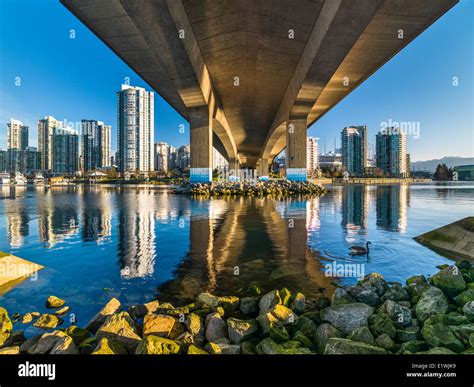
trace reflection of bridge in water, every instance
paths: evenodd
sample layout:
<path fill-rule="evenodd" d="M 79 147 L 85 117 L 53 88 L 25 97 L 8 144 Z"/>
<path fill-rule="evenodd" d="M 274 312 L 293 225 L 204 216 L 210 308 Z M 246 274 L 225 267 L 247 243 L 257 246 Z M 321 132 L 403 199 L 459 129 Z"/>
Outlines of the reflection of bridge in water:
<path fill-rule="evenodd" d="M 204 290 L 220 294 L 245 294 L 247 287 L 254 283 L 259 283 L 268 289 L 285 286 L 303 292 L 309 296 L 315 296 L 318 288 L 331 288 L 330 279 L 325 276 L 319 260 L 307 247 L 307 202 L 241 198 L 237 199 L 204 200 L 198 201 L 197 207 L 192 209 L 190 220 L 190 250 L 186 258 L 176 270 L 174 279 L 161 286 L 159 290 L 168 299 L 192 299 Z"/>

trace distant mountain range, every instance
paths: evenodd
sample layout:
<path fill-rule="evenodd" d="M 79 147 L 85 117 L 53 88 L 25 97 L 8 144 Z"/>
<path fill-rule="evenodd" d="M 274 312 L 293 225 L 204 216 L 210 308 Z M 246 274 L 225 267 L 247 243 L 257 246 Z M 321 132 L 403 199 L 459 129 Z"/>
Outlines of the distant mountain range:
<path fill-rule="evenodd" d="M 438 164 L 445 164 L 449 167 L 452 167 L 462 165 L 474 164 L 474 157 L 462 157 L 446 156 L 440 159 L 435 159 L 423 161 L 410 162 L 411 170 L 416 171 L 420 170 L 422 171 L 426 170 L 427 171 L 434 172 Z"/>

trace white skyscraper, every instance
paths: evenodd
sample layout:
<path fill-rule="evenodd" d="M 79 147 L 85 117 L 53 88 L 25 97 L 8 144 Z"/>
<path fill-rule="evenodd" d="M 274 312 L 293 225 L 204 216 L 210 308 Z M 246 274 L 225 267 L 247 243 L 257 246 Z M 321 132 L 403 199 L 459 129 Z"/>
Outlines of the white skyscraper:
<path fill-rule="evenodd" d="M 154 93 L 147 91 L 143 88 L 126 85 L 122 85 L 121 91 L 117 92 L 118 108 L 118 159 L 117 161 L 119 172 L 123 173 L 125 172 L 145 174 L 154 170 Z"/>
<path fill-rule="evenodd" d="M 168 171 L 169 146 L 166 142 L 159 142 L 155 144 L 155 170 L 159 172 L 161 171 L 166 172 Z"/>
<path fill-rule="evenodd" d="M 319 151 L 318 138 L 312 137 L 307 137 L 307 172 L 309 176 L 313 176 L 314 172 L 318 169 L 319 161 Z"/>

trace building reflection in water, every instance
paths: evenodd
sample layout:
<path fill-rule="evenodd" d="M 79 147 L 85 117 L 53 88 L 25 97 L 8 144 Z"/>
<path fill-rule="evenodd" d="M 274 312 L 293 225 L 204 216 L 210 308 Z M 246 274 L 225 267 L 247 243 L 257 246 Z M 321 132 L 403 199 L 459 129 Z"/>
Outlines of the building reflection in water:
<path fill-rule="evenodd" d="M 390 231 L 394 231 L 405 232 L 407 227 L 407 210 L 409 206 L 410 196 L 409 186 L 405 184 L 400 185 L 378 186 L 376 196 L 376 218 L 377 216 L 376 224 L 378 228 L 384 229 Z"/>
<path fill-rule="evenodd" d="M 155 239 L 155 192 L 151 190 L 143 190 L 121 189 L 118 214 L 118 254 L 121 268 L 120 273 L 122 277 L 127 279 L 132 278 L 144 277 L 153 274 L 156 254 Z"/>
<path fill-rule="evenodd" d="M 59 242 L 61 242 L 68 238 L 78 234 L 79 230 L 78 203 L 80 196 L 74 194 L 70 194 L 70 188 L 59 187 L 57 188 L 37 188 L 37 195 L 38 221 L 38 233 L 40 241 L 44 242 L 48 248 L 52 247 Z M 71 200 L 76 202 L 71 203 Z"/>
<path fill-rule="evenodd" d="M 93 241 L 99 243 L 103 243 L 106 239 L 111 237 L 112 233 L 112 215 L 113 211 L 112 202 L 112 192 L 106 189 L 98 188 L 87 188 L 89 189 L 84 189 L 81 195 L 82 203 L 82 238 L 84 242 L 88 242 Z"/>
<path fill-rule="evenodd" d="M 204 290 L 218 294 L 245 294 L 247 287 L 254 283 L 261 283 L 265 289 L 280 288 L 283 282 L 289 289 L 301 291 L 309 296 L 318 296 L 321 288 L 331 289 L 330 280 L 324 275 L 318 258 L 310 250 L 307 245 L 308 214 L 311 225 L 319 223 L 317 212 L 306 201 L 292 200 L 277 201 L 270 199 L 246 198 L 208 200 L 194 199 L 192 206 L 190 221 L 190 251 L 187 257 L 176 269 L 174 278 L 161 286 L 159 290 L 163 297 L 178 301 L 191 300 Z"/>
<path fill-rule="evenodd" d="M 11 200 L 5 207 L 6 212 L 7 230 L 10 246 L 13 249 L 18 248 L 22 246 L 25 238 L 29 236 L 29 220 L 30 220 L 27 208 L 23 200 Z M 2 199 L 20 199 L 25 196 L 26 188 L 27 187 L 3 186 L 1 187 L 2 195 Z"/>

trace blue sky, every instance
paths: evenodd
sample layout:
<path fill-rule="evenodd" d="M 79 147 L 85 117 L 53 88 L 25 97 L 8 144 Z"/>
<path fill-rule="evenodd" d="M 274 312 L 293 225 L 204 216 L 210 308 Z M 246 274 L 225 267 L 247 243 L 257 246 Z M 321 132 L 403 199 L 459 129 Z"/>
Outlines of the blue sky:
<path fill-rule="evenodd" d="M 351 125 L 367 125 L 369 129 L 369 144 L 374 144 L 374 137 L 384 121 L 414 122 L 415 128 L 419 125 L 420 137 L 408 136 L 408 149 L 414 161 L 449 156 L 474 156 L 473 28 L 474 12 L 474 0 L 462 0 L 458 4 L 309 129 L 309 134 L 320 138 L 320 146 L 332 150 L 335 137 L 339 146 L 341 128 Z M 101 120 L 112 125 L 114 133 L 116 126 L 116 93 L 127 76 L 132 85 L 150 87 L 56 0 L 0 0 L 0 148 L 6 147 L 6 122 L 15 117 L 30 127 L 30 144 L 37 145 L 37 120 L 47 115 L 73 123 L 85 118 Z M 179 145 L 190 142 L 187 122 L 155 93 L 155 139 Z M 186 128 L 184 135 L 179 130 L 179 124 L 185 124 Z M 458 77 L 459 85 L 453 87 L 453 77 Z M 70 29 L 75 30 L 75 39 L 70 38 Z M 116 149 L 116 140 L 113 134 L 113 149 Z M 21 84 L 14 84 L 19 79 Z"/>

